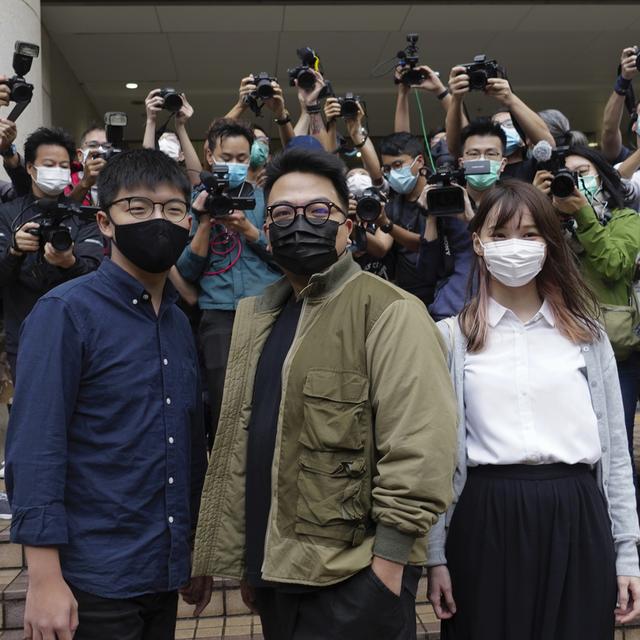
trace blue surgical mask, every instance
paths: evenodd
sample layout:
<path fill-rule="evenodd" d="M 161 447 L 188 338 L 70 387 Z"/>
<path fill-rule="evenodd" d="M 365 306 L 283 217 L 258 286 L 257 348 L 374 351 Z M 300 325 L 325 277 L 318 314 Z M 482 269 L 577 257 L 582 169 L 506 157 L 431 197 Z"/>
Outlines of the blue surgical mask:
<path fill-rule="evenodd" d="M 229 174 L 229 188 L 235 188 L 239 186 L 246 180 L 248 171 L 248 165 L 243 163 L 230 162 L 226 163 L 228 168 Z"/>
<path fill-rule="evenodd" d="M 523 144 L 522 140 L 517 132 L 516 128 L 510 127 L 500 126 L 505 134 L 506 138 L 506 151 L 505 155 L 508 157 L 517 151 Z"/>
<path fill-rule="evenodd" d="M 390 186 L 396 193 L 403 194 L 411 193 L 415 187 L 418 180 L 418 175 L 413 174 L 412 170 L 411 170 L 417 159 L 416 157 L 413 162 L 398 169 L 392 169 L 387 178 Z"/>

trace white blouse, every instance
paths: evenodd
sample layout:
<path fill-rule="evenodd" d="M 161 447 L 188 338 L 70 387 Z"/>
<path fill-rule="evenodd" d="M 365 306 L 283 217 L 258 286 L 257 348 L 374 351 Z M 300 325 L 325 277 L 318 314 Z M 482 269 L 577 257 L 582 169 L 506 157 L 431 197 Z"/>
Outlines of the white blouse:
<path fill-rule="evenodd" d="M 550 306 L 545 301 L 534 318 L 524 323 L 510 310 L 490 299 L 488 311 L 489 330 L 487 344 L 482 352 L 466 354 L 464 369 L 464 393 L 467 437 L 466 444 L 469 465 L 499 464 L 596 463 L 601 456 L 597 419 L 592 406 L 581 347 L 568 340 L 557 330 Z"/>

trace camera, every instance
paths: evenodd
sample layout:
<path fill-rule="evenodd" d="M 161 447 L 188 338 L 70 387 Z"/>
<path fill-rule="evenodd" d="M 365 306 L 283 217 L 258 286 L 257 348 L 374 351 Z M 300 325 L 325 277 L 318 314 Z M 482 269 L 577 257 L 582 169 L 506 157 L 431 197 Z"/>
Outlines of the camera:
<path fill-rule="evenodd" d="M 538 159 L 537 166 L 537 170 L 546 170 L 553 174 L 553 177 L 550 184 L 550 190 L 551 194 L 559 198 L 565 198 L 571 195 L 578 185 L 578 173 L 570 171 L 565 164 L 565 159 L 568 154 L 569 146 L 562 146 L 551 150 L 547 155 L 548 159 L 540 161 L 538 158 L 541 154 L 536 152 L 536 147 L 534 150 L 534 158 Z M 537 148 L 541 144 L 538 142 Z"/>
<path fill-rule="evenodd" d="M 24 77 L 30 70 L 34 58 L 38 57 L 39 53 L 39 46 L 35 44 L 20 41 L 16 41 L 13 59 L 13 68 L 15 75 L 6 81 L 10 91 L 10 101 L 17 103 L 8 116 L 8 120 L 15 121 L 28 105 L 33 97 L 34 86 L 26 81 Z"/>
<path fill-rule="evenodd" d="M 426 196 L 427 208 L 424 215 L 443 216 L 454 215 L 464 213 L 465 209 L 465 201 L 463 188 L 453 182 L 462 182 L 466 176 L 490 173 L 490 161 L 486 160 L 465 161 L 463 168 L 455 169 L 451 166 L 442 168 L 428 178 L 428 183 L 437 187 L 428 191 Z"/>
<path fill-rule="evenodd" d="M 493 78 L 506 78 L 506 74 L 503 68 L 497 64 L 496 60 L 487 60 L 485 54 L 481 54 L 474 57 L 474 62 L 462 65 L 465 69 L 466 74 L 469 76 L 469 91 L 485 91 L 488 79 Z"/>
<path fill-rule="evenodd" d="M 635 46 L 636 60 L 636 67 L 639 71 L 640 69 L 640 46 Z"/>
<path fill-rule="evenodd" d="M 122 151 L 124 139 L 124 130 L 127 124 L 127 115 L 123 112 L 107 112 L 104 116 L 105 127 L 107 140 L 110 146 L 103 152 L 94 155 L 94 157 L 101 157 L 107 161 L 112 157 Z"/>
<path fill-rule="evenodd" d="M 374 222 L 380 216 L 383 204 L 385 203 L 386 199 L 380 191 L 374 187 L 365 188 L 361 195 L 356 197 L 356 214 L 363 222 Z"/>
<path fill-rule="evenodd" d="M 345 118 L 355 118 L 358 114 L 358 103 L 361 102 L 360 96 L 356 96 L 352 93 L 346 93 L 344 97 L 338 97 L 337 99 L 341 107 L 341 116 Z"/>
<path fill-rule="evenodd" d="M 249 210 L 255 208 L 256 204 L 253 187 L 249 183 L 245 182 L 233 189 L 229 189 L 229 171 L 227 165 L 213 165 L 211 172 L 201 172 L 200 178 L 208 194 L 205 204 L 206 211 L 213 217 L 223 217 L 229 215 L 235 210 Z"/>
<path fill-rule="evenodd" d="M 181 96 L 177 92 L 174 88 L 164 88 L 160 90 L 159 96 L 164 99 L 163 108 L 168 111 L 173 113 L 177 113 L 181 109 L 183 105 L 183 101 Z"/>
<path fill-rule="evenodd" d="M 58 199 L 54 198 L 44 198 L 33 202 L 39 208 L 41 213 L 29 221 L 39 222 L 40 227 L 28 230 L 29 234 L 39 238 L 41 249 L 49 242 L 57 251 L 67 251 L 73 245 L 73 239 L 69 228 L 64 222 L 67 218 L 76 217 L 86 221 L 93 221 L 99 208 L 95 207 L 82 206 L 69 198 L 63 196 Z"/>
<path fill-rule="evenodd" d="M 401 79 L 395 81 L 397 85 L 400 82 L 406 85 L 416 85 L 421 83 L 427 76 L 424 71 L 416 68 L 419 64 L 417 43 L 419 36 L 415 33 L 411 33 L 406 36 L 407 42 L 407 46 L 402 50 L 397 53 L 397 63 L 401 68 Z"/>
<path fill-rule="evenodd" d="M 257 74 L 253 74 L 256 89 L 244 98 L 244 101 L 255 115 L 260 117 L 264 101 L 273 97 L 274 95 L 274 89 L 271 82 L 277 82 L 277 78 L 269 76 L 269 74 L 265 72 L 261 72 Z"/>
<path fill-rule="evenodd" d="M 312 70 L 322 73 L 319 57 L 311 47 L 305 47 L 295 50 L 302 63 L 293 69 L 288 69 L 289 83 L 292 87 L 296 85 L 296 80 L 299 87 L 308 92 L 312 90 L 315 86 L 316 78 Z"/>

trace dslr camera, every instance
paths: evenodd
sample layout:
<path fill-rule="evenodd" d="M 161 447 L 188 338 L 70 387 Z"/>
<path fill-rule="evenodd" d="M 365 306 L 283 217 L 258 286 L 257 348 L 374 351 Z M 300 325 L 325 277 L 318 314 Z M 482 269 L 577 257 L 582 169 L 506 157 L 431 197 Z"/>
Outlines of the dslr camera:
<path fill-rule="evenodd" d="M 30 70 L 34 58 L 38 57 L 40 49 L 38 45 L 26 42 L 16 41 L 13 59 L 13 68 L 15 75 L 6 81 L 10 91 L 10 101 L 16 102 L 16 105 L 8 116 L 8 120 L 15 121 L 28 105 L 33 97 L 34 86 L 26 81 L 24 77 Z"/>
<path fill-rule="evenodd" d="M 553 176 L 550 185 L 550 190 L 551 194 L 559 198 L 565 198 L 573 194 L 574 190 L 578 185 L 578 173 L 571 171 L 566 167 L 565 160 L 569 150 L 569 146 L 562 146 L 551 150 L 549 159 L 541 161 L 539 160 L 537 164 L 537 169 L 549 171 Z M 535 148 L 534 149 L 534 157 L 536 157 Z"/>
<path fill-rule="evenodd" d="M 244 98 L 244 101 L 255 115 L 260 116 L 263 107 L 264 101 L 273 97 L 274 93 L 272 82 L 277 82 L 277 78 L 271 76 L 266 72 L 261 72 L 257 74 L 253 74 L 256 89 Z"/>
<path fill-rule="evenodd" d="M 464 213 L 465 209 L 464 191 L 459 185 L 467 175 L 490 174 L 490 160 L 472 160 L 464 162 L 464 167 L 457 169 L 450 167 L 443 167 L 428 178 L 428 184 L 436 185 L 436 188 L 429 190 L 426 197 L 427 207 L 424 215 L 446 216 Z"/>
<path fill-rule="evenodd" d="M 358 105 L 361 101 L 360 96 L 357 96 L 352 93 L 346 93 L 344 97 L 337 97 L 338 102 L 341 106 L 341 116 L 345 118 L 355 118 L 358 114 Z"/>
<path fill-rule="evenodd" d="M 481 54 L 474 57 L 474 62 L 462 65 L 465 69 L 466 74 L 469 76 L 469 91 L 485 91 L 488 79 L 493 78 L 506 78 L 506 74 L 503 68 L 498 64 L 496 60 L 487 60 L 485 54 Z"/>
<path fill-rule="evenodd" d="M 371 223 L 375 221 L 381 214 L 383 204 L 386 202 L 386 199 L 379 189 L 372 187 L 364 189 L 361 195 L 356 197 L 356 214 L 362 221 Z"/>
<path fill-rule="evenodd" d="M 164 99 L 163 108 L 168 111 L 172 113 L 177 113 L 181 109 L 183 105 L 183 101 L 181 96 L 177 92 L 174 88 L 164 88 L 160 90 L 159 96 Z"/>
<path fill-rule="evenodd" d="M 420 84 L 427 77 L 424 71 L 416 68 L 419 64 L 417 43 L 419 35 L 415 33 L 411 33 L 406 36 L 407 42 L 407 46 L 402 50 L 397 53 L 397 63 L 401 68 L 401 80 L 395 80 L 396 84 L 402 83 L 409 86 Z"/>
<path fill-rule="evenodd" d="M 115 155 L 122 151 L 124 139 L 124 130 L 127 124 L 127 115 L 123 112 L 107 112 L 104 116 L 106 135 L 109 146 L 105 151 L 95 154 L 94 157 L 100 157 L 107 161 Z"/>
<path fill-rule="evenodd" d="M 211 172 L 204 171 L 200 173 L 201 181 L 208 194 L 205 204 L 205 210 L 213 217 L 218 218 L 228 216 L 235 210 L 249 210 L 255 208 L 256 204 L 253 187 L 249 183 L 245 182 L 233 189 L 229 189 L 229 171 L 227 165 L 213 165 Z"/>
<path fill-rule="evenodd" d="M 288 69 L 289 83 L 291 87 L 295 86 L 297 80 L 297 85 L 305 91 L 309 92 L 314 88 L 316 80 L 315 76 L 312 70 L 322 73 L 319 56 L 311 47 L 304 47 L 295 50 L 302 63 L 293 69 Z"/>
<path fill-rule="evenodd" d="M 55 250 L 62 252 L 66 251 L 72 246 L 73 241 L 69 227 L 63 222 L 69 218 L 76 217 L 85 221 L 93 221 L 99 208 L 95 207 L 83 206 L 69 198 L 63 196 L 59 198 L 44 198 L 36 201 L 41 213 L 30 221 L 38 222 L 40 227 L 28 230 L 29 234 L 39 238 L 42 251 L 47 242 L 51 243 Z"/>

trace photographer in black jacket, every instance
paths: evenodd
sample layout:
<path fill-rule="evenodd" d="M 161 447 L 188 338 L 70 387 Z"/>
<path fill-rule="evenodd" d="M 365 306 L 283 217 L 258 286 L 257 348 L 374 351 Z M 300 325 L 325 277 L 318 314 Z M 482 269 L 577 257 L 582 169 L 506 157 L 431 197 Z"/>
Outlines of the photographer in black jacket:
<path fill-rule="evenodd" d="M 75 143 L 68 133 L 61 129 L 42 127 L 32 133 L 25 142 L 24 155 L 27 171 L 31 177 L 32 185 L 30 193 L 0 206 L 0 284 L 3 293 L 4 323 L 6 334 L 6 350 L 14 378 L 20 326 L 40 296 L 58 284 L 84 274 L 97 268 L 103 256 L 103 244 L 95 222 L 81 222 L 73 218 L 66 218 L 62 224 L 68 226 L 73 243 L 69 249 L 62 251 L 55 249 L 50 242 L 44 243 L 37 233 L 41 226 L 37 219 L 43 210 L 35 201 L 45 198 L 57 198 L 71 181 L 70 174 L 71 161 L 76 152 Z"/>

